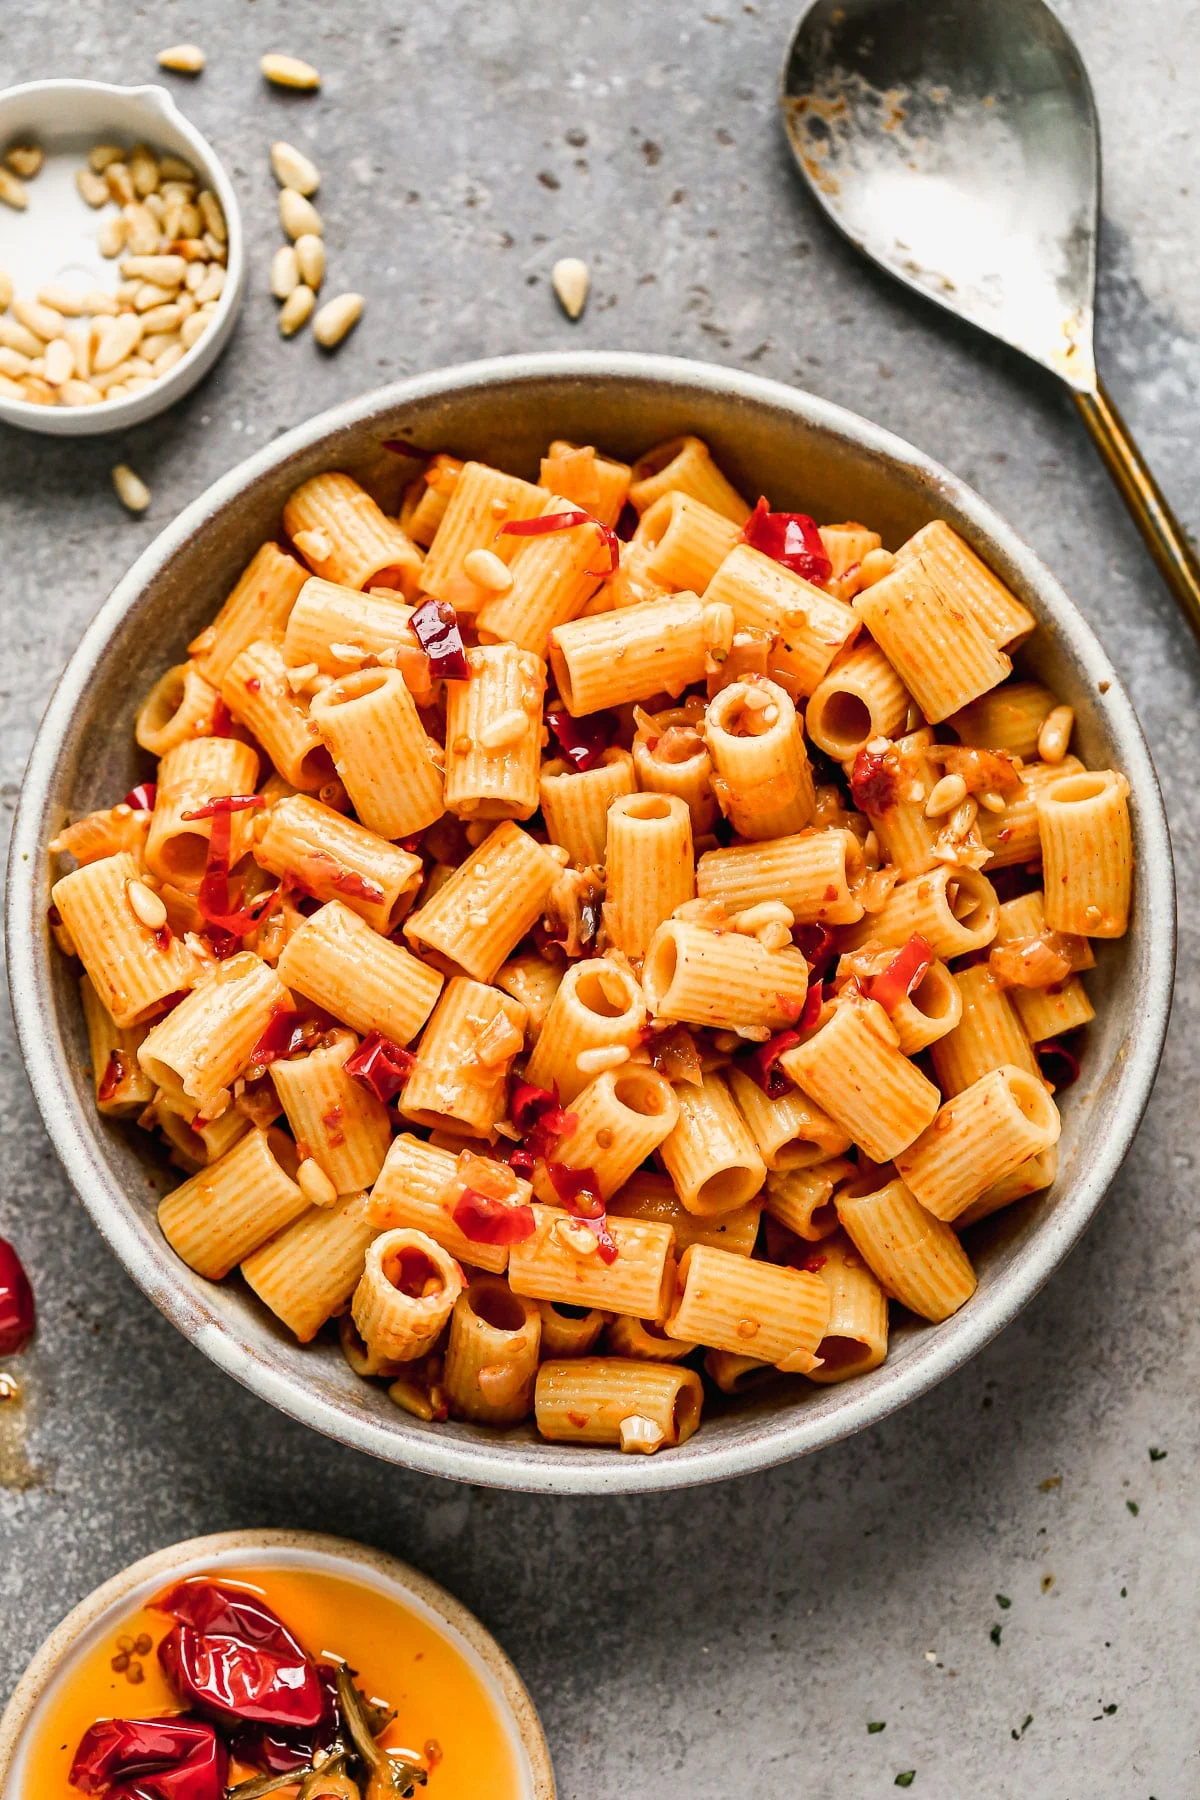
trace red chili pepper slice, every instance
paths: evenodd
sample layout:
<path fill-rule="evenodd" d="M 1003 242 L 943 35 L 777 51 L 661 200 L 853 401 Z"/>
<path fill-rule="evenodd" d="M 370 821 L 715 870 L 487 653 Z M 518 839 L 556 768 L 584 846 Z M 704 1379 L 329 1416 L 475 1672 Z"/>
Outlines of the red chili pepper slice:
<path fill-rule="evenodd" d="M 198 909 L 208 925 L 232 939 L 240 939 L 253 929 L 262 911 L 271 901 L 274 890 L 262 895 L 243 908 L 231 899 L 229 884 L 232 838 L 232 814 L 265 805 L 263 795 L 231 795 L 214 797 L 199 807 L 180 815 L 184 821 L 208 819 L 212 821 L 206 860 L 206 868 L 197 897 Z M 217 955 L 228 954 L 234 945 L 217 943 Z"/>
<path fill-rule="evenodd" d="M 754 1049 L 739 1063 L 770 1099 L 779 1099 L 792 1090 L 795 1085 L 783 1069 L 778 1067 L 778 1058 L 801 1041 L 800 1032 L 796 1030 L 786 1030 L 775 1035 Z"/>
<path fill-rule="evenodd" d="M 153 811 L 156 804 L 157 784 L 152 782 L 138 784 L 125 795 L 121 804 L 127 805 L 136 811 Z"/>
<path fill-rule="evenodd" d="M 36 1310 L 31 1284 L 14 1247 L 5 1238 L 0 1238 L 0 1356 L 19 1354 L 33 1337 L 36 1325 Z"/>
<path fill-rule="evenodd" d="M 273 1610 L 256 1593 L 203 1579 L 183 1582 L 152 1603 L 177 1622 L 158 1647 L 159 1661 L 180 1696 L 225 1723 L 244 1722 L 308 1729 L 319 1725 L 327 1707 L 317 1668 Z"/>
<path fill-rule="evenodd" d="M 878 753 L 865 748 L 858 752 L 850 779 L 851 793 L 856 809 L 867 814 L 884 812 L 897 802 L 899 791 L 899 783 L 894 759 L 888 752 Z"/>
<path fill-rule="evenodd" d="M 818 981 L 814 980 L 810 984 L 806 994 L 804 1005 L 799 1016 L 798 1023 L 801 1030 L 811 1029 L 817 1025 L 825 997 L 825 987 Z"/>
<path fill-rule="evenodd" d="M 536 536 L 568 530 L 587 523 L 594 525 L 601 535 L 609 554 L 610 564 L 607 570 L 587 570 L 588 574 L 605 577 L 615 574 L 620 565 L 620 540 L 615 531 L 582 509 L 574 508 L 562 512 L 542 515 L 534 518 L 510 521 L 500 527 L 495 535 Z"/>
<path fill-rule="evenodd" d="M 284 1060 L 294 1055 L 335 1024 L 333 1017 L 320 1008 L 307 1004 L 303 1015 L 294 1008 L 279 1006 L 273 1007 L 262 1035 L 251 1051 L 249 1059 L 242 1073 L 247 1081 L 255 1081 L 275 1060 Z"/>
<path fill-rule="evenodd" d="M 70 1784 L 86 1794 L 106 1794 L 109 1800 L 222 1800 L 228 1756 L 212 1725 L 182 1716 L 140 1720 L 106 1719 L 94 1723 L 82 1736 L 69 1775 Z"/>
<path fill-rule="evenodd" d="M 834 954 L 834 935 L 829 926 L 821 923 L 805 923 L 794 926 L 792 932 L 792 941 L 801 951 L 809 965 L 811 980 L 816 981 L 822 977 Z"/>
<path fill-rule="evenodd" d="M 564 758 L 579 772 L 589 771 L 600 765 L 605 751 L 610 747 L 618 727 L 618 721 L 613 713 L 602 711 L 580 718 L 573 717 L 562 704 L 557 703 L 546 709 L 545 718 L 559 744 Z"/>
<path fill-rule="evenodd" d="M 743 541 L 814 584 L 826 581 L 832 572 L 832 565 L 813 519 L 801 513 L 771 511 L 765 497 L 761 497 L 742 531 Z"/>
<path fill-rule="evenodd" d="M 265 796 L 258 794 L 215 796 L 196 808 L 180 814 L 181 819 L 188 822 L 231 815 L 236 812 L 262 807 L 266 804 Z"/>
<path fill-rule="evenodd" d="M 469 680 L 470 671 L 456 611 L 448 602 L 429 597 L 416 608 L 411 617 L 411 626 L 429 660 L 430 674 L 434 679 Z"/>
<path fill-rule="evenodd" d="M 561 1108 L 556 1085 L 551 1092 L 517 1079 L 512 1086 L 510 1101 L 510 1116 L 525 1141 L 523 1147 L 534 1160 L 547 1157 L 556 1142 L 574 1128 L 577 1116 Z"/>
<path fill-rule="evenodd" d="M 922 936 L 914 933 L 883 971 L 869 980 L 866 986 L 867 997 L 879 1003 L 889 1015 L 905 1000 L 922 979 L 935 959 L 933 949 Z"/>
<path fill-rule="evenodd" d="M 595 1173 L 591 1168 L 576 1169 L 558 1162 L 547 1161 L 546 1170 L 556 1194 L 565 1208 L 590 1229 L 596 1238 L 599 1257 L 609 1266 L 617 1260 L 619 1251 L 609 1229 L 605 1202 Z"/>
<path fill-rule="evenodd" d="M 1080 1072 L 1080 1062 L 1075 1053 L 1061 1039 L 1048 1039 L 1034 1047 L 1034 1052 L 1043 1077 L 1052 1083 L 1056 1091 L 1060 1091 L 1072 1085 L 1078 1079 Z"/>
<path fill-rule="evenodd" d="M 397 1045 L 375 1030 L 369 1034 L 344 1064 L 345 1072 L 371 1092 L 385 1105 L 394 1099 L 408 1078 L 417 1060 L 415 1054 Z"/>
<path fill-rule="evenodd" d="M 536 1229 L 532 1207 L 524 1203 L 513 1204 L 468 1186 L 463 1191 L 452 1210 L 454 1222 L 469 1240 L 476 1243 L 507 1245 L 526 1240 Z"/>

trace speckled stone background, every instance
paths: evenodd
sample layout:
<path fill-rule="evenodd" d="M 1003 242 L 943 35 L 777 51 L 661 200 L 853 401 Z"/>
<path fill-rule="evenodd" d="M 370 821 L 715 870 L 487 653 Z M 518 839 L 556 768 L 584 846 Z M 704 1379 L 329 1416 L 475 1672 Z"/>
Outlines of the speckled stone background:
<path fill-rule="evenodd" d="M 120 1273 L 65 1185 L 30 1099 L 10 1030 L 4 1035 L 0 1223 L 29 1263 L 42 1309 L 24 1451 L 9 1441 L 0 1506 L 0 1692 L 6 1692 L 49 1627 L 99 1579 L 172 1538 L 257 1522 L 345 1531 L 399 1552 L 445 1582 L 495 1630 L 522 1669 L 544 1717 L 566 1800 L 866 1799 L 912 1768 L 921 1800 L 1192 1800 L 1200 1791 L 1196 1594 L 1200 1235 L 1196 1220 L 1195 913 L 1184 907 L 1180 990 L 1163 1070 L 1140 1137 L 1090 1237 L 1016 1325 L 955 1379 L 878 1429 L 810 1461 L 718 1488 L 635 1502 L 558 1502 L 450 1486 L 369 1462 L 282 1420 L 192 1352 Z M 131 82 L 153 79 L 160 46 L 197 37 L 209 53 L 202 79 L 166 78 L 225 159 L 243 201 L 255 268 L 238 335 L 212 378 L 172 413 L 116 442 L 64 443 L 0 431 L 3 794 L 10 810 L 37 719 L 61 665 L 113 581 L 175 511 L 249 451 L 329 402 L 403 374 L 490 353 L 549 346 L 641 348 L 751 367 L 854 408 L 920 444 L 975 484 L 1040 551 L 1093 619 L 1139 706 L 1167 793 L 1184 897 L 1200 880 L 1195 720 L 1200 662 L 1062 395 L 1049 378 L 885 282 L 833 236 L 793 180 L 773 100 L 791 13 L 788 0 L 407 0 L 191 0 L 9 0 L 0 10 L 0 83 L 60 73 Z M 1107 161 L 1099 342 L 1110 385 L 1184 516 L 1199 528 L 1200 248 L 1195 88 L 1200 12 L 1190 0 L 1062 0 L 1097 87 Z M 265 271 L 277 237 L 267 146 L 282 134 L 319 160 L 333 280 L 369 297 L 364 323 L 335 359 L 278 339 Z M 311 57 L 326 78 L 316 99 L 268 94 L 255 69 L 271 47 Z M 574 328 L 555 307 L 547 272 L 567 252 L 592 264 L 593 300 Z M 146 517 L 125 517 L 107 482 L 120 454 L 154 489 Z"/>

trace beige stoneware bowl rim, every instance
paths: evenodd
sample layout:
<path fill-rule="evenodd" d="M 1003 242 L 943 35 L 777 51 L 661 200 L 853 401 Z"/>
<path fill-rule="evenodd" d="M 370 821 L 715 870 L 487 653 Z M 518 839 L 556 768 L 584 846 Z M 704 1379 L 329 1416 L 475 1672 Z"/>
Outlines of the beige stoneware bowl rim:
<path fill-rule="evenodd" d="M 44 435 L 63 437 L 91 436 L 128 429 L 160 414 L 193 389 L 217 362 L 232 334 L 244 296 L 247 277 L 245 235 L 235 189 L 217 152 L 177 103 L 174 93 L 159 83 L 120 84 L 65 77 L 54 77 L 0 89 L 0 143 L 5 138 L 4 113 L 10 102 L 43 99 L 49 102 L 73 94 L 106 95 L 140 110 L 145 137 L 153 144 L 155 124 L 167 126 L 185 140 L 199 170 L 215 191 L 226 219 L 228 246 L 225 283 L 210 328 L 165 376 L 139 393 L 91 407 L 46 407 L 0 395 L 0 421 Z M 127 136 L 131 127 L 113 122 L 112 132 Z M 49 126 L 47 137 L 74 135 Z M 35 186 L 29 210 L 37 204 Z"/>
<path fill-rule="evenodd" d="M 1175 897 L 1170 838 L 1153 765 L 1133 709 L 1109 658 L 1060 584 L 1004 520 L 963 481 L 898 437 L 815 395 L 733 369 L 638 353 L 546 353 L 490 359 L 422 375 L 344 402 L 282 436 L 216 482 L 159 535 L 117 585 L 88 628 L 50 700 L 31 754 L 14 822 L 8 881 L 9 984 L 21 1047 L 44 1123 L 72 1184 L 127 1271 L 161 1310 L 218 1365 L 281 1411 L 356 1449 L 446 1478 L 538 1492 L 601 1494 L 663 1490 L 730 1478 L 796 1458 L 879 1422 L 965 1364 L 1017 1315 L 1065 1258 L 1095 1214 L 1133 1139 L 1153 1085 L 1169 1016 L 1175 954 Z M 699 1432 L 685 1447 L 645 1457 L 427 1429 L 400 1412 L 384 1421 L 332 1397 L 320 1379 L 269 1365 L 227 1321 L 199 1307 L 152 1223 L 140 1219 L 104 1161 L 100 1120 L 80 1105 L 58 1028 L 44 912 L 47 899 L 46 840 L 54 828 L 59 751 L 101 665 L 110 640 L 145 588 L 249 485 L 300 453 L 366 428 L 378 438 L 391 436 L 406 407 L 468 396 L 516 402 L 524 385 L 541 395 L 560 384 L 569 391 L 617 390 L 625 407 L 628 393 L 698 406 L 706 396 L 721 406 L 793 419 L 828 443 L 829 455 L 856 458 L 917 489 L 931 516 L 946 508 L 1033 604 L 1071 662 L 1072 683 L 1102 697 L 1104 725 L 1115 759 L 1132 783 L 1139 864 L 1137 910 L 1142 950 L 1129 981 L 1128 1010 L 1106 1122 L 1052 1208 L 1023 1234 L 1009 1265 L 954 1318 L 922 1335 L 920 1348 L 859 1381 L 821 1390 L 819 1413 L 804 1403 L 755 1413 L 753 1433 L 731 1441 Z"/>
<path fill-rule="evenodd" d="M 465 1640 L 486 1667 L 496 1683 L 530 1765 L 533 1800 L 555 1800 L 556 1789 L 550 1754 L 537 1711 L 512 1661 L 474 1614 L 438 1583 L 391 1554 L 341 1537 L 303 1530 L 253 1529 L 224 1532 L 185 1540 L 156 1551 L 121 1570 L 79 1602 L 53 1630 L 35 1654 L 0 1717 L 0 1800 L 6 1795 L 8 1776 L 28 1721 L 83 1633 L 146 1581 L 160 1578 L 165 1582 L 182 1565 L 233 1553 L 249 1558 L 282 1550 L 312 1553 L 342 1563 L 350 1576 L 357 1569 L 369 1571 L 421 1602 Z"/>

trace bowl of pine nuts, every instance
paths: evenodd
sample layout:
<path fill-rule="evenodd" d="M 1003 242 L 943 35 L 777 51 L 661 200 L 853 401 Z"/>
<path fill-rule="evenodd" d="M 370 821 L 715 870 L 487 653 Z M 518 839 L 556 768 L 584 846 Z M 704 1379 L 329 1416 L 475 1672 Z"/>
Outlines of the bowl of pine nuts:
<path fill-rule="evenodd" d="M 215 363 L 232 331 L 246 282 L 243 234 L 235 192 L 214 151 L 159 86 L 127 88 L 89 81 L 57 79 L 26 84 L 0 93 L 0 420 L 46 434 L 76 437 L 121 429 L 156 415 L 190 390 Z"/>

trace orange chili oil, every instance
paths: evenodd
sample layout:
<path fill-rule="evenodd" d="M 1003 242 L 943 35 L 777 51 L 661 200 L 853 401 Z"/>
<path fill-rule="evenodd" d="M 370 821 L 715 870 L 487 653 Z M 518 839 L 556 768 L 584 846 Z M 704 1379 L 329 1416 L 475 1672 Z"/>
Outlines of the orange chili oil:
<path fill-rule="evenodd" d="M 318 1570 L 253 1565 L 221 1568 L 188 1580 L 206 1579 L 261 1595 L 312 1659 L 347 1662 L 363 1695 L 396 1709 L 396 1718 L 378 1740 L 382 1746 L 429 1769 L 428 1787 L 416 1790 L 435 1800 L 519 1800 L 524 1791 L 516 1747 L 484 1681 L 449 1638 L 413 1608 L 359 1581 Z M 147 1604 L 133 1610 L 87 1650 L 53 1689 L 37 1715 L 37 1734 L 25 1758 L 20 1800 L 80 1800 L 67 1778 L 80 1740 L 97 1719 L 154 1718 L 181 1711 L 181 1703 L 160 1665 L 157 1650 L 174 1621 Z M 228 1783 L 248 1779 L 259 1771 L 231 1760 Z M 298 1790 L 280 1789 L 280 1800 L 289 1800 Z"/>

